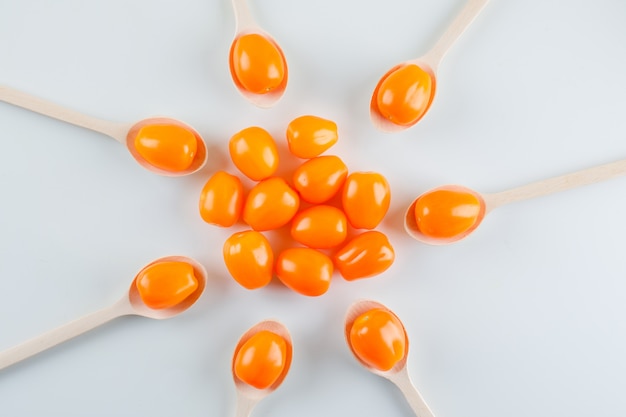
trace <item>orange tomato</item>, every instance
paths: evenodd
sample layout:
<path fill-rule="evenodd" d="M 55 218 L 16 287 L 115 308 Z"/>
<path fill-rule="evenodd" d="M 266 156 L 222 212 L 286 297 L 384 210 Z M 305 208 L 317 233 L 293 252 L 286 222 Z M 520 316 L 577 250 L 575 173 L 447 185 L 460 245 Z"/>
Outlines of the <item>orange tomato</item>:
<path fill-rule="evenodd" d="M 400 320 L 392 313 L 385 309 L 379 308 L 374 308 L 358 316 L 353 323 L 349 333 L 349 342 L 352 350 L 357 357 L 368 366 L 381 371 L 387 371 L 391 369 L 406 356 L 407 340 L 404 328 Z"/>
<path fill-rule="evenodd" d="M 172 307 L 180 303 L 197 290 L 199 284 L 194 272 L 193 266 L 188 263 L 179 261 L 163 261 L 152 264 L 141 271 L 136 278 L 135 284 L 141 298 L 145 305 L 153 309 L 163 309 Z"/>
<path fill-rule="evenodd" d="M 243 220 L 255 230 L 260 231 L 275 229 L 283 226 L 289 222 L 297 212 L 299 205 L 299 195 L 281 178 L 273 177 L 262 181 L 252 188 L 244 205 L 243 214 Z"/>
<path fill-rule="evenodd" d="M 148 163 L 156 168 L 171 172 L 178 172 L 183 171 L 190 167 L 196 155 L 198 146 L 196 135 L 191 131 L 181 126 L 170 124 L 150 124 L 140 128 L 134 139 L 134 147 L 140 156 Z"/>
<path fill-rule="evenodd" d="M 340 210 L 334 207 L 325 205 L 317 205 L 302 211 L 295 216 L 292 222 L 291 229 L 291 236 L 298 242 L 311 248 L 326 249 L 334 247 L 340 244 L 345 240 L 347 233 L 347 222 L 345 214 Z"/>
<path fill-rule="evenodd" d="M 293 178 L 294 187 L 305 201 L 315 204 L 319 204 L 325 202 L 331 198 L 337 193 L 344 183 L 347 176 L 348 170 L 344 162 L 339 157 L 332 155 L 315 157 L 305 162 L 294 171 Z"/>
<path fill-rule="evenodd" d="M 331 260 L 324 254 L 314 249 L 308 248 L 290 248 L 283 251 L 278 257 L 276 264 L 276 273 L 281 282 L 286 286 L 296 292 L 308 296 L 319 296 L 327 292 L 329 287 L 333 271 L 333 265 Z"/>
<path fill-rule="evenodd" d="M 243 231 L 231 235 L 225 242 L 223 246 L 223 255 L 226 267 L 233 278 L 243 287 L 249 289 L 257 289 L 269 284 L 272 279 L 274 258 L 272 249 L 268 240 L 263 234 L 255 231 Z"/>
<path fill-rule="evenodd" d="M 277 148 L 274 140 L 270 134 L 265 130 L 259 127 L 250 127 L 244 129 L 232 136 L 229 142 L 229 150 L 231 158 L 234 163 L 241 172 L 252 180 L 257 181 L 270 177 L 278 169 L 279 160 Z"/>
<path fill-rule="evenodd" d="M 435 238 L 450 238 L 459 236 L 466 232 L 476 225 L 476 223 L 483 210 L 483 205 L 477 196 L 470 192 L 460 191 L 449 189 L 439 189 L 422 195 L 416 202 L 414 211 L 417 226 L 420 232 L 427 236 Z"/>
<path fill-rule="evenodd" d="M 318 156 L 337 142 L 338 136 L 336 123 L 316 116 L 306 115 L 297 118 L 291 121 L 288 126 L 286 134 L 290 152 L 297 157 L 301 158 L 308 159 Z"/>
<path fill-rule="evenodd" d="M 267 330 L 261 330 L 252 336 L 240 346 L 236 354 L 233 363 L 233 369 L 236 376 L 242 381 L 258 389 L 266 389 L 276 382 L 282 374 L 287 362 L 287 343 L 283 337 Z"/>
<path fill-rule="evenodd" d="M 350 281 L 377 275 L 387 270 L 393 263 L 395 259 L 395 252 L 388 239 L 383 233 L 376 231 L 367 231 L 357 236 L 351 240 L 336 253 L 333 257 L 334 264 L 344 279 Z"/>
<path fill-rule="evenodd" d="M 274 90 L 284 82 L 287 71 L 287 66 L 281 51 L 272 41 L 259 34 L 249 34 L 238 37 L 232 44 L 230 55 L 231 72 L 233 76 L 233 80 L 247 91 L 257 94 L 265 94 Z"/>
<path fill-rule="evenodd" d="M 243 187 L 239 178 L 222 171 L 217 171 L 206 183 L 201 192 L 199 204 L 199 210 L 202 218 L 205 222 L 219 226 L 225 227 L 229 227 L 235 224 L 240 217 L 243 205 Z"/>
<path fill-rule="evenodd" d="M 380 174 L 372 172 L 356 172 L 349 175 L 345 181 L 342 196 L 342 202 L 344 211 L 351 225 L 355 228 L 373 229 L 381 222 L 388 210 L 390 203 L 390 188 L 386 179 Z"/>
<path fill-rule="evenodd" d="M 414 63 L 400 67 L 386 76 L 377 89 L 376 100 L 379 113 L 383 117 L 398 125 L 412 125 L 423 116 L 427 109 L 431 100 L 433 85 L 433 80 L 430 74 Z"/>

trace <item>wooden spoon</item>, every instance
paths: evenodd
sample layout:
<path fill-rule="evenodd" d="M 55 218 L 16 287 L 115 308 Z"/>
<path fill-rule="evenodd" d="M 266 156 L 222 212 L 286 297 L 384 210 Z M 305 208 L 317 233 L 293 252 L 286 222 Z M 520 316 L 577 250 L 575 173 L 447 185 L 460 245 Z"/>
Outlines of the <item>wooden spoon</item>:
<path fill-rule="evenodd" d="M 193 305 L 203 292 L 206 285 L 206 272 L 203 266 L 194 260 L 186 257 L 178 256 L 171 256 L 158 259 L 145 266 L 134 278 L 128 291 L 122 298 L 112 305 L 71 322 L 6 350 L 0 353 L 0 371 L 14 364 L 71 339 L 121 316 L 136 315 L 154 319 L 165 319 L 173 317 L 183 312 Z M 156 263 L 165 262 L 185 262 L 193 266 L 194 274 L 198 281 L 198 287 L 192 294 L 180 303 L 172 307 L 158 310 L 147 307 L 143 302 L 136 286 L 135 281 L 142 271 Z"/>
<path fill-rule="evenodd" d="M 518 201 L 539 197 L 606 180 L 626 174 L 626 159 L 567 174 L 531 183 L 526 185 L 495 193 L 487 194 L 482 194 L 468 188 L 456 185 L 448 185 L 432 189 L 422 194 L 414 200 L 405 213 L 404 227 L 408 234 L 416 240 L 433 245 L 440 245 L 454 243 L 470 235 L 481 223 L 485 215 L 500 206 Z M 438 238 L 426 235 L 419 230 L 415 214 L 415 206 L 420 198 L 437 190 L 448 190 L 475 196 L 480 204 L 480 208 L 472 226 L 462 233 L 448 238 Z"/>
<path fill-rule="evenodd" d="M 205 165 L 207 158 L 207 150 L 204 141 L 197 131 L 185 124 L 175 119 L 157 117 L 145 119 L 133 124 L 113 122 L 89 116 L 30 95 L 12 88 L 0 85 L 0 100 L 71 124 L 89 129 L 106 135 L 125 145 L 131 154 L 140 165 L 151 171 L 164 176 L 179 176 L 188 175 L 198 171 Z M 160 125 L 162 124 L 175 125 L 187 130 L 196 138 L 197 148 L 195 156 L 188 168 L 178 171 L 169 171 L 152 165 L 141 156 L 135 146 L 135 139 L 140 129 L 149 125 Z"/>
<path fill-rule="evenodd" d="M 231 368 L 234 381 L 237 392 L 236 417 L 247 417 L 251 415 L 253 409 L 260 401 L 273 392 L 281 385 L 289 370 L 292 358 L 292 339 L 287 329 L 282 323 L 271 320 L 258 323 L 243 334 L 234 350 Z M 269 331 L 283 338 L 286 343 L 286 350 L 285 365 L 281 374 L 272 385 L 265 389 L 258 389 L 250 385 L 238 378 L 235 372 L 235 360 L 240 349 L 252 336 L 263 330 Z"/>
<path fill-rule="evenodd" d="M 416 124 L 426 113 L 429 109 L 435 96 L 436 86 L 436 75 L 438 67 L 444 56 L 452 45 L 472 22 L 488 2 L 488 0 L 469 0 L 448 28 L 431 49 L 424 55 L 418 58 L 410 60 L 395 66 L 385 73 L 378 83 L 373 93 L 370 105 L 370 118 L 375 127 L 382 131 L 388 132 L 401 131 L 406 129 Z M 393 122 L 382 114 L 379 107 L 379 92 L 382 84 L 391 75 L 409 65 L 416 65 L 429 75 L 431 80 L 431 85 L 428 96 L 423 98 L 414 98 L 421 102 L 421 113 L 410 121 L 403 124 L 398 124 Z M 411 94 L 408 92 L 403 92 L 405 96 Z"/>
<path fill-rule="evenodd" d="M 229 63 L 231 75 L 234 83 L 236 87 L 242 96 L 255 105 L 262 108 L 268 108 L 273 106 L 283 95 L 287 86 L 288 76 L 288 70 L 287 63 L 282 50 L 278 44 L 271 35 L 264 31 L 255 21 L 252 16 L 248 7 L 247 0 L 232 0 L 232 4 L 235 12 L 236 26 L 235 36 L 231 45 L 229 56 Z M 262 94 L 258 94 L 250 91 L 243 86 L 236 74 L 234 64 L 234 50 L 236 43 L 242 35 L 257 34 L 263 37 L 273 45 L 282 59 L 284 71 L 284 75 L 280 84 L 270 91 Z"/>
<path fill-rule="evenodd" d="M 360 359 L 350 342 L 350 334 L 354 321 L 362 314 L 374 309 L 382 309 L 397 317 L 394 313 L 385 306 L 377 302 L 370 300 L 361 300 L 354 303 L 348 310 L 346 315 L 344 331 L 347 343 L 354 356 L 359 362 L 364 367 L 372 373 L 387 379 L 396 385 L 405 397 L 414 413 L 418 417 L 434 417 L 434 415 L 411 380 L 406 367 L 409 347 L 409 340 L 403 325 L 402 329 L 406 338 L 406 347 L 404 356 L 394 367 L 387 371 L 381 371 L 368 365 Z"/>

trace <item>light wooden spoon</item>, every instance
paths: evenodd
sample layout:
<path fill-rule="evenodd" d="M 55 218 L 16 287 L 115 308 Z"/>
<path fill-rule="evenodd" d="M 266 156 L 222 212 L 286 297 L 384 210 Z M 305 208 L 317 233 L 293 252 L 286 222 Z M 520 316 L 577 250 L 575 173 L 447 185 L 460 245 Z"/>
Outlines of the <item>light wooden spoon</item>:
<path fill-rule="evenodd" d="M 469 0 L 448 28 L 431 49 L 421 57 L 407 61 L 395 66 L 382 76 L 374 90 L 370 104 L 370 117 L 373 124 L 376 128 L 382 131 L 389 132 L 402 131 L 416 124 L 426 114 L 430 107 L 434 98 L 437 84 L 436 79 L 436 75 L 438 67 L 448 50 L 467 28 L 488 2 L 488 0 Z M 430 91 L 430 96 L 426 98 L 428 100 L 421 115 L 408 124 L 396 124 L 381 114 L 378 103 L 378 95 L 381 85 L 391 74 L 408 65 L 416 65 L 430 75 L 432 85 Z"/>
<path fill-rule="evenodd" d="M 347 343 L 354 356 L 359 362 L 364 367 L 372 373 L 387 379 L 396 385 L 400 390 L 406 399 L 414 413 L 418 417 L 434 417 L 434 415 L 411 380 L 406 366 L 409 348 L 409 340 L 403 325 L 402 329 L 406 338 L 406 344 L 405 355 L 394 367 L 387 371 L 381 371 L 368 365 L 359 358 L 350 342 L 350 334 L 354 321 L 362 314 L 374 309 L 383 309 L 397 318 L 395 314 L 385 306 L 375 301 L 369 300 L 360 300 L 351 305 L 346 314 L 344 331 Z"/>
<path fill-rule="evenodd" d="M 207 149 L 203 139 L 196 130 L 178 120 L 161 117 L 148 118 L 135 123 L 119 123 L 101 119 L 86 115 L 9 87 L 0 85 L 0 100 L 13 105 L 24 108 L 43 115 L 104 134 L 125 145 L 131 154 L 141 166 L 155 173 L 166 176 L 179 176 L 188 175 L 198 171 L 205 165 L 207 158 Z M 173 172 L 156 167 L 147 162 L 138 152 L 135 147 L 135 138 L 142 127 L 155 124 L 172 124 L 184 128 L 195 136 L 197 144 L 197 152 L 190 166 L 184 170 Z"/>
<path fill-rule="evenodd" d="M 89 331 L 116 318 L 129 315 L 136 315 L 154 319 L 165 319 L 173 317 L 183 312 L 193 305 L 203 292 L 206 285 L 206 272 L 203 266 L 194 260 L 186 257 L 178 256 L 171 256 L 158 259 L 147 265 L 139 271 L 133 280 L 128 291 L 122 298 L 112 305 L 87 315 L 6 350 L 0 353 L 0 370 L 12 365 Z M 185 262 L 193 266 L 194 274 L 198 281 L 198 287 L 192 294 L 180 303 L 170 308 L 160 309 L 151 309 L 144 304 L 135 285 L 135 281 L 142 271 L 156 263 L 165 262 Z"/>
<path fill-rule="evenodd" d="M 282 323 L 271 320 L 267 320 L 257 324 L 243 334 L 234 350 L 231 367 L 233 378 L 237 392 L 236 417 L 247 417 L 251 415 L 253 409 L 260 401 L 273 392 L 281 385 L 289 370 L 292 358 L 292 340 L 290 334 L 287 329 Z M 286 343 L 286 350 L 285 365 L 281 374 L 272 385 L 265 389 L 258 389 L 250 385 L 238 378 L 235 372 L 235 360 L 240 349 L 252 336 L 263 330 L 269 331 L 283 338 Z"/>
<path fill-rule="evenodd" d="M 470 235 L 481 223 L 486 214 L 500 206 L 518 201 L 539 197 L 606 180 L 626 174 L 626 159 L 610 163 L 559 176 L 531 183 L 526 185 L 495 193 L 479 193 L 468 188 L 456 185 L 448 185 L 435 188 L 423 193 L 414 200 L 405 213 L 404 226 L 408 234 L 415 239 L 421 242 L 433 245 L 442 245 L 456 242 Z M 437 238 L 425 235 L 420 230 L 416 221 L 415 208 L 417 202 L 421 197 L 438 190 L 447 190 L 474 195 L 481 205 L 473 225 L 464 232 L 450 238 Z"/>
<path fill-rule="evenodd" d="M 260 27 L 253 18 L 251 13 L 248 7 L 247 0 L 232 0 L 233 7 L 236 21 L 236 33 L 232 42 L 229 55 L 229 63 L 231 75 L 234 83 L 240 94 L 249 101 L 255 105 L 262 108 L 268 108 L 273 106 L 283 95 L 285 91 L 288 79 L 288 71 L 287 62 L 281 48 L 274 38 Z M 284 69 L 284 76 L 282 81 L 275 89 L 263 94 L 258 94 L 248 91 L 240 82 L 235 72 L 233 62 L 233 53 L 236 42 L 242 35 L 257 34 L 262 36 L 268 40 L 277 50 L 282 58 Z"/>

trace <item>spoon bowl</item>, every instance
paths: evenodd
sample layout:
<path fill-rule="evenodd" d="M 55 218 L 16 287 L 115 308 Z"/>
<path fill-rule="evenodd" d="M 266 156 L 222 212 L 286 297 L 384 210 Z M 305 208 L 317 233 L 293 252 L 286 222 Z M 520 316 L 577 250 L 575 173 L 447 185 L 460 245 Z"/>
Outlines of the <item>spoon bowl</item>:
<path fill-rule="evenodd" d="M 420 121 L 429 110 L 435 97 L 437 82 L 437 69 L 448 50 L 467 28 L 487 3 L 489 0 L 468 0 L 464 7 L 437 42 L 426 54 L 416 59 L 406 61 L 393 67 L 382 76 L 374 89 L 370 103 L 370 119 L 375 127 L 384 132 L 396 132 L 406 130 Z M 381 95 L 381 86 L 394 75 L 403 80 L 396 88 L 387 90 Z M 380 108 L 379 101 L 386 102 L 393 98 L 402 101 L 400 106 L 385 112 Z M 412 65 L 417 66 L 422 74 L 421 78 L 415 78 L 415 74 L 409 75 L 400 75 L 399 71 Z"/>
<path fill-rule="evenodd" d="M 89 116 L 30 95 L 21 91 L 0 85 L 0 100 L 19 107 L 71 124 L 101 133 L 114 139 L 124 145 L 139 164 L 150 171 L 160 175 L 175 177 L 189 175 L 198 171 L 207 163 L 207 148 L 205 142 L 198 132 L 185 123 L 174 119 L 162 117 L 148 118 L 132 124 L 114 122 Z M 180 127 L 195 138 L 196 149 L 189 164 L 181 169 L 169 170 L 161 168 L 150 163 L 137 151 L 135 140 L 140 130 L 145 127 L 151 125 L 156 126 L 171 125 Z"/>
<path fill-rule="evenodd" d="M 250 415 L 256 404 L 273 392 L 281 385 L 289 370 L 292 358 L 292 340 L 289 332 L 285 326 L 281 323 L 273 320 L 267 320 L 256 324 L 244 333 L 239 340 L 235 348 L 231 364 L 231 369 L 237 393 L 237 406 L 236 417 L 246 417 Z M 279 376 L 271 385 L 264 389 L 258 389 L 242 380 L 237 376 L 235 369 L 235 364 L 237 356 L 240 350 L 245 343 L 261 331 L 269 331 L 281 337 L 286 342 L 285 362 L 284 366 Z"/>
<path fill-rule="evenodd" d="M 207 274 L 205 269 L 200 263 L 193 259 L 183 256 L 170 256 L 157 259 L 143 267 L 136 275 L 130 286 L 128 294 L 128 301 L 135 314 L 141 316 L 154 319 L 165 319 L 173 317 L 182 313 L 194 305 L 205 290 L 207 279 Z M 136 281 L 143 271 L 156 264 L 163 262 L 183 262 L 191 265 L 193 269 L 194 275 L 197 279 L 198 285 L 194 292 L 187 297 L 181 302 L 171 307 L 162 309 L 153 309 L 148 307 L 143 301 L 137 288 Z"/>
<path fill-rule="evenodd" d="M 250 12 L 246 0 L 232 0 L 233 7 L 236 21 L 236 31 L 229 53 L 229 66 L 232 79 L 236 88 L 243 97 L 253 104 L 261 108 L 270 108 L 280 100 L 285 92 L 288 80 L 288 66 L 282 49 L 272 36 L 257 25 Z M 247 68 L 259 63 L 248 54 L 245 62 L 238 64 L 236 49 L 241 38 L 248 35 L 258 35 L 264 40 L 267 53 L 263 55 L 263 61 L 269 56 L 273 56 L 278 62 L 278 67 L 274 66 L 267 67 L 265 71 L 261 71 L 261 68 Z M 278 73 L 282 72 L 282 77 L 278 83 L 272 83 L 271 87 L 265 88 L 260 91 L 252 91 L 246 87 L 238 75 L 238 68 L 244 67 L 254 72 L 262 72 L 271 77 L 277 77 Z"/>
<path fill-rule="evenodd" d="M 206 286 L 207 275 L 204 267 L 193 259 L 181 256 L 171 256 L 158 259 L 145 266 L 135 277 L 132 281 L 128 292 L 115 303 L 107 307 L 82 317 L 4 351 L 0 353 L 0 370 L 1 370 L 82 334 L 116 318 L 129 315 L 136 315 L 154 319 L 165 319 L 173 317 L 185 311 L 195 303 L 203 292 Z M 157 309 L 151 309 L 143 302 L 136 285 L 137 278 L 148 268 L 160 262 L 183 262 L 191 265 L 198 285 L 192 293 L 181 302 L 169 308 Z"/>
<path fill-rule="evenodd" d="M 347 344 L 354 356 L 360 364 L 370 372 L 376 375 L 386 378 L 398 387 L 403 394 L 412 410 L 417 417 L 434 417 L 434 415 L 420 393 L 413 384 L 407 370 L 407 360 L 409 349 L 409 339 L 405 328 L 401 320 L 388 308 L 382 304 L 372 300 L 359 300 L 352 304 L 348 309 L 345 320 L 344 332 Z M 384 371 L 371 366 L 362 360 L 352 345 L 350 335 L 354 324 L 358 317 L 365 313 L 375 309 L 379 309 L 394 317 L 401 327 L 405 340 L 405 346 L 403 356 L 388 370 Z"/>
<path fill-rule="evenodd" d="M 442 245 L 454 243 L 464 239 L 475 231 L 482 222 L 485 216 L 497 207 L 511 203 L 543 196 L 611 179 L 626 174 L 626 159 L 613 162 L 563 175 L 534 182 L 525 185 L 494 193 L 479 193 L 469 188 L 457 185 L 448 185 L 435 188 L 421 194 L 411 203 L 405 213 L 404 220 L 405 231 L 415 240 L 432 245 Z M 461 208 L 461 204 L 451 204 L 449 200 L 439 200 L 427 206 L 430 215 L 435 216 L 437 222 L 443 224 L 453 224 L 457 218 L 465 216 L 465 227 L 460 228 L 458 233 L 439 235 L 431 233 L 425 233 L 426 228 L 422 228 L 416 212 L 416 207 L 424 196 L 431 196 L 440 191 L 445 191 L 470 197 L 478 208 L 468 215 L 467 205 Z M 467 226 L 467 221 L 472 216 L 473 224 Z"/>
<path fill-rule="evenodd" d="M 484 199 L 482 195 L 468 188 L 456 185 L 446 185 L 429 190 L 422 194 L 415 199 L 408 208 L 405 213 L 404 222 L 404 227 L 407 233 L 413 238 L 424 243 L 432 245 L 444 245 L 454 243 L 463 239 L 472 233 L 481 223 L 487 213 L 487 207 Z M 441 238 L 433 237 L 423 233 L 420 229 L 417 223 L 415 210 L 418 200 L 425 195 L 440 190 L 450 191 L 472 195 L 480 202 L 480 208 L 473 224 L 462 232 L 449 237 Z"/>
<path fill-rule="evenodd" d="M 154 117 L 139 121 L 130 127 L 125 138 L 125 144 L 130 153 L 139 165 L 154 173 L 165 176 L 173 176 L 173 177 L 190 175 L 198 171 L 203 168 L 207 161 L 208 153 L 205 142 L 199 133 L 190 126 L 178 120 L 164 117 Z M 165 125 L 178 126 L 192 133 L 196 140 L 197 150 L 190 165 L 186 169 L 174 172 L 157 167 L 149 163 L 138 151 L 135 145 L 135 139 L 138 133 L 143 127 L 151 125 Z"/>
<path fill-rule="evenodd" d="M 405 130 L 416 124 L 423 118 L 430 108 L 434 99 L 437 85 L 437 78 L 434 70 L 430 64 L 421 59 L 415 59 L 397 65 L 393 67 L 382 76 L 378 82 L 373 92 L 370 104 L 370 119 L 376 128 L 384 132 L 397 132 Z M 409 65 L 415 65 L 427 73 L 431 80 L 430 90 L 425 104 L 421 104 L 422 109 L 419 116 L 415 117 L 408 123 L 399 124 L 392 121 L 388 118 L 383 116 L 383 113 L 379 106 L 379 94 L 381 89 L 381 85 L 399 70 L 404 68 Z"/>
<path fill-rule="evenodd" d="M 402 325 L 402 330 L 405 337 L 405 351 L 403 356 L 390 370 L 382 371 L 368 364 L 361 359 L 353 347 L 350 341 L 350 333 L 356 319 L 363 314 L 374 309 L 380 309 L 388 313 L 397 318 L 395 314 L 383 304 L 372 300 L 359 300 L 351 305 L 346 313 L 344 329 L 344 333 L 349 348 L 357 361 L 369 371 L 377 375 L 387 378 L 394 374 L 396 374 L 406 368 L 406 364 L 409 350 L 409 340 L 405 329 L 402 323 L 398 318 L 398 320 Z"/>

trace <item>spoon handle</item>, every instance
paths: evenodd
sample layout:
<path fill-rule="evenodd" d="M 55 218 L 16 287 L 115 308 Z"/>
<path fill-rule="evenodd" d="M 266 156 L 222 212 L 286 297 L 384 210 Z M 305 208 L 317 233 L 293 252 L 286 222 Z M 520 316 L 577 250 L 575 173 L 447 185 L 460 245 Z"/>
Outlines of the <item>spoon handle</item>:
<path fill-rule="evenodd" d="M 0 85 L 0 100 L 47 116 L 62 121 L 107 135 L 124 144 L 130 127 L 128 124 L 117 123 L 89 116 L 33 96 L 23 92 L 6 86 Z"/>
<path fill-rule="evenodd" d="M 255 28 L 256 24 L 249 9 L 248 5 L 247 0 L 232 0 L 232 3 L 235 15 L 236 25 L 236 33 L 246 29 Z"/>
<path fill-rule="evenodd" d="M 436 71 L 437 67 L 449 49 L 473 21 L 482 10 L 489 0 L 469 0 L 444 33 L 435 44 L 421 59 L 425 61 L 432 67 L 433 71 Z"/>
<path fill-rule="evenodd" d="M 626 174 L 626 160 L 618 161 L 563 175 L 552 178 L 539 181 L 515 188 L 492 194 L 485 194 L 484 197 L 488 211 L 505 204 L 547 195 L 606 180 Z"/>
<path fill-rule="evenodd" d="M 5 368 L 64 342 L 99 326 L 117 317 L 132 314 L 133 310 L 127 298 L 124 298 L 113 305 L 87 315 L 22 343 L 6 350 L 0 353 L 0 370 Z"/>
<path fill-rule="evenodd" d="M 259 399 L 251 398 L 245 395 L 238 391 L 237 396 L 237 402 L 236 406 L 235 417 L 247 417 L 251 415 L 252 411 L 256 405 L 259 401 Z"/>
<path fill-rule="evenodd" d="M 414 413 L 418 417 L 434 417 L 434 415 L 417 389 L 412 382 L 410 378 L 406 366 L 403 369 L 396 373 L 387 376 L 387 378 L 395 384 L 402 392 Z"/>

